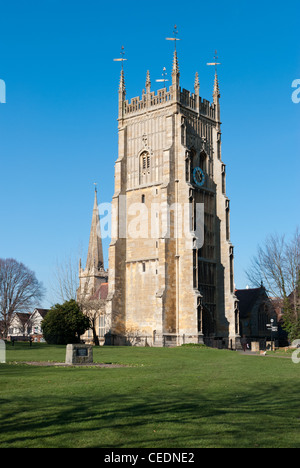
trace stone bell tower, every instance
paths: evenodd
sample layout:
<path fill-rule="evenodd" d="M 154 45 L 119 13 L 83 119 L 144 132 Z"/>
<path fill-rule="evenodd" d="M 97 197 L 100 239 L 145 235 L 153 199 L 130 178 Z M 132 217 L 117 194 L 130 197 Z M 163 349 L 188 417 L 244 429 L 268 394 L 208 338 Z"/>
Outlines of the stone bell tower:
<path fill-rule="evenodd" d="M 222 340 L 234 348 L 239 343 L 239 323 L 238 302 L 234 293 L 233 248 L 230 239 L 230 204 L 226 192 L 226 168 L 221 156 L 220 96 L 218 78 L 216 73 L 212 104 L 199 96 L 199 77 L 196 73 L 194 93 L 180 88 L 180 75 L 177 52 L 175 47 L 172 70 L 172 84 L 155 92 L 151 90 L 150 72 L 146 76 L 146 85 L 141 97 L 136 97 L 128 101 L 126 97 L 124 71 L 122 67 L 119 91 L 119 151 L 115 166 L 115 190 L 112 202 L 112 239 L 109 250 L 109 292 L 107 313 L 111 315 L 111 333 L 121 341 L 129 334 L 135 335 L 135 344 L 157 346 L 176 346 L 186 343 L 202 343 L 211 340 Z"/>

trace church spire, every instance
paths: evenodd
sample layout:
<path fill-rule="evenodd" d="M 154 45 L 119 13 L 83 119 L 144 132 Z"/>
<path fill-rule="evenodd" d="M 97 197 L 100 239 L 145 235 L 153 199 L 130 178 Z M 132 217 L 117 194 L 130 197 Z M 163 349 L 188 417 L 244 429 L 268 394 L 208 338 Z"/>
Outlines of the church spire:
<path fill-rule="evenodd" d="M 219 100 L 220 96 L 219 83 L 217 72 L 215 73 L 214 86 L 213 99 L 215 104 L 217 104 Z"/>
<path fill-rule="evenodd" d="M 146 91 L 149 92 L 150 92 L 151 88 L 151 81 L 150 76 L 150 72 L 148 69 L 146 77 Z"/>
<path fill-rule="evenodd" d="M 213 95 L 213 100 L 216 105 L 219 104 L 220 92 L 219 88 L 219 84 L 217 70 L 217 66 L 221 64 L 217 62 L 218 57 L 217 53 L 217 49 L 215 52 L 214 61 L 215 62 L 207 63 L 208 66 L 214 66 L 215 68 L 214 90 Z"/>
<path fill-rule="evenodd" d="M 119 118 L 121 119 L 123 118 L 124 110 L 124 103 L 126 95 L 125 81 L 124 74 L 124 63 L 127 59 L 124 58 L 125 53 L 124 50 L 124 46 L 122 46 L 120 56 L 121 54 L 121 58 L 114 59 L 114 61 L 117 61 L 122 63 L 120 79 L 119 88 Z"/>
<path fill-rule="evenodd" d="M 199 76 L 198 72 L 196 72 L 195 79 L 194 87 L 195 91 L 195 93 L 199 95 L 200 84 L 199 81 Z"/>
<path fill-rule="evenodd" d="M 195 77 L 194 89 L 195 97 L 195 109 L 198 113 L 199 111 L 200 104 L 199 102 L 200 96 L 199 98 L 200 94 L 199 92 L 200 90 L 199 76 L 197 71 Z"/>
<path fill-rule="evenodd" d="M 173 67 L 172 72 L 173 82 L 174 80 L 174 79 L 179 81 L 180 74 L 179 70 L 178 59 L 177 52 L 175 49 L 173 59 Z"/>
<path fill-rule="evenodd" d="M 177 41 L 180 40 L 177 36 L 178 34 L 177 26 L 175 25 L 173 33 L 174 37 L 172 38 L 166 38 L 166 40 L 173 41 L 174 41 L 174 53 L 173 58 L 172 79 L 173 93 L 176 101 L 179 99 L 179 81 L 180 75 L 178 62 L 177 49 Z"/>
<path fill-rule="evenodd" d="M 92 271 L 93 270 L 99 271 L 104 268 L 103 254 L 101 233 L 99 212 L 98 207 L 97 193 L 97 189 L 95 186 L 95 194 L 93 212 L 91 229 L 90 236 L 88 253 L 87 257 L 86 270 Z"/>
<path fill-rule="evenodd" d="M 217 61 L 218 58 L 217 51 L 215 51 L 214 62 L 210 63 L 207 63 L 208 66 L 214 66 L 215 68 L 214 88 L 213 95 L 213 101 L 215 105 L 216 113 L 215 117 L 217 122 L 217 127 L 219 130 L 220 126 L 220 93 L 218 75 L 217 70 L 217 66 L 221 64 Z"/>
<path fill-rule="evenodd" d="M 121 72 L 119 86 L 119 92 L 125 95 L 126 94 L 125 81 L 124 73 L 124 69 L 122 67 Z"/>

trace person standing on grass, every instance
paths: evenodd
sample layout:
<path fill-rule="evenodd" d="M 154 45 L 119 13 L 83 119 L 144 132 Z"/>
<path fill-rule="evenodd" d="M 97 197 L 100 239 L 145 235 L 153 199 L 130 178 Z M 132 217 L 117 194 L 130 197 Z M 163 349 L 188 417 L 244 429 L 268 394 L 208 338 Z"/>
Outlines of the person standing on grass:
<path fill-rule="evenodd" d="M 247 346 L 247 340 L 245 336 L 243 336 L 243 338 L 241 340 L 242 347 L 244 352 L 246 352 Z"/>

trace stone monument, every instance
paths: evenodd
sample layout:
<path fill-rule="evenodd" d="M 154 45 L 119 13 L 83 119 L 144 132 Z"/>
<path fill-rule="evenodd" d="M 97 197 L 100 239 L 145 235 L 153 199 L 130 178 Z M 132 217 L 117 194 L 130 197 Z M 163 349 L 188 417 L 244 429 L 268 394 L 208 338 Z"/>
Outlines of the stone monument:
<path fill-rule="evenodd" d="M 92 345 L 80 344 L 68 344 L 66 348 L 66 364 L 89 364 L 93 363 L 93 349 Z"/>

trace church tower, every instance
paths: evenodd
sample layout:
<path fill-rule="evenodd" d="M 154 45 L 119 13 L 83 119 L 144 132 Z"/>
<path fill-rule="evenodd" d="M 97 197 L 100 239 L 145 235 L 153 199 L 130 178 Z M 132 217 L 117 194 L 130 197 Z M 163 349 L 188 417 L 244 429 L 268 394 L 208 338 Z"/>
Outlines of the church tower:
<path fill-rule="evenodd" d="M 239 323 L 238 302 L 234 293 L 233 248 L 230 239 L 230 204 L 226 192 L 225 166 L 221 156 L 220 94 L 217 73 L 215 79 L 212 103 L 200 97 L 199 77 L 196 73 L 194 93 L 181 88 L 178 55 L 175 47 L 172 70 L 172 85 L 152 92 L 150 73 L 147 71 L 145 89 L 140 97 L 136 97 L 128 101 L 126 95 L 124 71 L 122 67 L 119 91 L 119 113 L 118 117 L 119 151 L 115 166 L 115 190 L 112 202 L 112 239 L 109 250 L 109 289 L 107 313 L 111 315 L 111 332 L 121 342 L 126 336 L 135 334 L 138 343 L 154 346 L 176 346 L 186 343 L 200 343 L 219 340 L 225 341 L 229 347 L 237 347 L 239 342 Z"/>
<path fill-rule="evenodd" d="M 93 210 L 92 220 L 89 243 L 87 259 L 85 268 L 83 270 L 80 259 L 79 272 L 79 286 L 77 294 L 78 299 L 83 298 L 87 299 L 93 296 L 97 291 L 102 283 L 107 283 L 108 275 L 104 268 L 102 241 L 97 196 L 97 189 L 95 189 L 94 205 Z"/>

